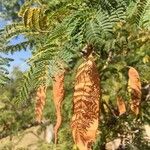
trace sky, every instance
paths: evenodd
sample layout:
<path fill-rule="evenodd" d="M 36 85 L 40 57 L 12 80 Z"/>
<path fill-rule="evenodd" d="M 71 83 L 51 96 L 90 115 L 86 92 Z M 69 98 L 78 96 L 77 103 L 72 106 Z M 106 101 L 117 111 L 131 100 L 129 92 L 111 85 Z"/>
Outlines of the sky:
<path fill-rule="evenodd" d="M 15 54 L 11 54 L 9 53 L 8 55 L 0 53 L 0 56 L 5 56 L 11 58 L 15 59 L 14 60 L 14 61 L 10 63 L 10 67 L 8 69 L 11 73 L 14 67 L 19 67 L 19 69 L 23 71 L 27 70 L 28 66 L 26 62 L 24 61 L 31 57 L 31 53 L 28 48 L 27 51 L 21 50 L 23 51 L 17 52 L 13 53 Z M 11 40 L 10 43 L 11 44 L 16 44 L 24 41 L 25 40 L 23 36 L 18 36 L 18 37 Z M 6 25 L 11 23 L 9 21 L 5 21 L 1 19 L 0 20 L 0 29 L 4 28 L 5 26 Z"/>

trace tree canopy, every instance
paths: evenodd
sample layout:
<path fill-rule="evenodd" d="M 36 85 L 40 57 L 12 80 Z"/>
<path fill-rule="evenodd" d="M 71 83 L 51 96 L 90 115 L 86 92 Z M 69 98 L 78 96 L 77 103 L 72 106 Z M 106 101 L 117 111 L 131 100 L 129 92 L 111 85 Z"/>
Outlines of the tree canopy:
<path fill-rule="evenodd" d="M 150 1 L 148 0 L 77 0 L 26 0 L 21 6 L 18 12 L 19 20 L 7 26 L 0 31 L 0 51 L 4 53 L 13 53 L 29 47 L 32 53 L 32 57 L 27 62 L 30 67 L 22 76 L 22 84 L 18 84 L 18 89 L 15 93 L 15 103 L 21 106 L 28 106 L 31 102 L 32 106 L 36 103 L 37 111 L 45 118 L 55 122 L 55 110 L 57 118 L 61 115 L 63 119 L 62 126 L 58 135 L 58 148 L 63 149 L 77 149 L 78 143 L 75 137 L 73 146 L 73 139 L 66 140 L 72 134 L 68 128 L 72 117 L 78 112 L 86 120 L 82 113 L 87 106 L 87 116 L 90 111 L 90 105 L 84 101 L 91 102 L 93 98 L 98 103 L 96 108 L 92 103 L 93 109 L 98 109 L 98 123 L 97 136 L 95 144 L 89 144 L 95 150 L 104 148 L 107 142 L 119 137 L 125 141 L 129 136 L 132 137 L 127 145 L 127 149 L 131 149 L 135 148 L 139 149 L 143 148 L 147 149 L 149 146 L 143 135 L 143 125 L 150 123 L 150 113 L 148 108 L 150 105 L 147 88 L 150 83 L 150 78 L 149 74 L 150 70 L 150 17 Z M 60 100 L 56 103 L 52 89 L 56 80 L 56 76 L 65 72 L 63 83 L 65 94 L 63 102 Z M 19 35 L 23 35 L 27 41 L 14 45 L 10 45 L 8 41 Z M 95 97 L 94 90 L 79 86 L 80 81 L 84 84 L 89 84 L 99 89 L 99 96 Z M 56 91 L 56 95 L 61 95 L 62 92 Z M 5 78 L 3 72 L 0 78 Z M 33 118 L 33 111 L 29 118 Z M 95 114 L 88 115 L 94 118 Z M 42 92 L 41 87 L 46 87 Z M 35 103 L 39 98 L 40 102 Z M 80 99 L 79 104 L 75 103 Z M 3 62 L 6 58 L 1 58 Z M 78 93 L 79 98 L 75 97 Z M 33 106 L 29 111 L 33 110 Z M 79 139 L 83 142 L 83 138 Z M 79 88 L 79 93 L 76 92 Z M 91 96 L 90 99 L 87 95 Z M 19 1 L 15 2 L 19 4 Z M 82 125 L 82 131 L 84 130 Z"/>

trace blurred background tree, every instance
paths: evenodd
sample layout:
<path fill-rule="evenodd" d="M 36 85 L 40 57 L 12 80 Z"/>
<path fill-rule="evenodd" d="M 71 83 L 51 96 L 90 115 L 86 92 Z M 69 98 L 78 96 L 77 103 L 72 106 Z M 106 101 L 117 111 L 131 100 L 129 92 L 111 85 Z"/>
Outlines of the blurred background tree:
<path fill-rule="evenodd" d="M 18 17 L 18 11 L 19 11 L 21 7 L 24 2 L 24 0 L 0 0 L 0 18 L 1 18 L 11 21 L 17 21 L 21 19 Z"/>

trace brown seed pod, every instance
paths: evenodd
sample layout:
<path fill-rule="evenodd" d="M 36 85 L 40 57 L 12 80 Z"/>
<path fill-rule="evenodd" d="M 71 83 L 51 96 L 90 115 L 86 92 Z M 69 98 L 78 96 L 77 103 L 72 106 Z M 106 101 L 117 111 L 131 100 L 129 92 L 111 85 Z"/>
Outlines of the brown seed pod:
<path fill-rule="evenodd" d="M 77 71 L 76 77 L 75 80 L 75 88 L 73 100 L 73 115 L 71 123 L 72 132 L 74 141 L 77 146 L 80 150 L 90 150 L 93 142 L 95 142 L 99 121 L 99 111 L 100 113 L 99 106 L 100 91 L 99 82 L 99 76 L 97 68 L 93 58 L 88 58 L 85 62 L 80 65 Z"/>
<path fill-rule="evenodd" d="M 46 98 L 46 87 L 41 85 L 37 90 L 36 96 L 36 100 L 35 113 L 35 118 L 38 123 L 41 123 L 42 119 L 43 109 L 45 104 Z"/>
<path fill-rule="evenodd" d="M 141 84 L 139 75 L 137 71 L 132 67 L 131 67 L 128 72 L 129 79 L 128 83 L 129 91 L 131 94 L 131 107 L 130 107 L 133 112 L 137 115 L 139 114 L 139 110 L 141 99 Z"/>
<path fill-rule="evenodd" d="M 61 112 L 62 102 L 64 98 L 64 80 L 65 72 L 63 72 L 59 73 L 59 74 L 55 76 L 53 83 L 53 92 L 54 102 L 56 114 L 57 119 L 56 122 L 54 129 L 55 143 L 55 144 L 57 143 L 58 135 L 58 131 L 61 125 L 62 121 L 62 117 Z"/>
<path fill-rule="evenodd" d="M 125 113 L 126 111 L 126 106 L 124 100 L 123 101 L 122 97 L 118 96 L 117 99 L 117 104 L 119 115 L 119 116 Z"/>

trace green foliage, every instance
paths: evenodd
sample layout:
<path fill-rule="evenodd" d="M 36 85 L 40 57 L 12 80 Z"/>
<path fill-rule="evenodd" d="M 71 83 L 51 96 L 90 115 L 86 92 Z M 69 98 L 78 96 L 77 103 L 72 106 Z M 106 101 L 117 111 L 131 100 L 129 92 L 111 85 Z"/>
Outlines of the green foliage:
<path fill-rule="evenodd" d="M 9 135 L 11 136 L 17 134 L 18 131 L 27 128 L 30 124 L 32 127 L 33 121 L 33 116 L 34 114 L 32 113 L 34 108 L 33 107 L 33 102 L 29 101 L 26 102 L 26 105 L 16 105 L 16 95 L 19 91 L 18 86 L 19 88 L 19 84 L 21 84 L 23 73 L 17 69 L 14 69 L 13 73 L 12 74 L 12 78 L 8 81 L 6 83 L 3 87 L 0 87 L 0 95 L 1 93 L 0 103 L 1 107 L 0 108 L 0 139 Z M 30 93 L 30 98 L 32 97 Z"/>
<path fill-rule="evenodd" d="M 138 0 L 137 3 L 132 3 L 134 4 L 131 3 L 132 6 L 131 11 L 131 13 L 129 8 L 129 12 L 131 17 L 128 18 L 131 19 L 133 23 L 136 23 L 138 25 L 141 19 L 142 18 L 145 11 L 147 7 L 147 4 L 148 6 L 150 1 L 148 0 Z"/>
<path fill-rule="evenodd" d="M 71 133 L 69 129 L 69 122 L 72 115 L 71 109 L 72 105 L 72 97 L 74 81 L 74 75 L 76 71 L 76 67 L 82 62 L 82 48 L 87 44 L 91 44 L 94 49 L 93 54 L 95 57 L 101 80 L 101 110 L 100 133 L 98 140 L 94 147 L 96 150 L 103 147 L 107 142 L 115 139 L 120 135 L 129 134 L 135 136 L 128 145 L 130 147 L 142 148 L 137 144 L 140 140 L 142 145 L 146 146 L 143 136 L 142 126 L 146 123 L 150 123 L 149 113 L 148 109 L 144 109 L 149 106 L 149 102 L 142 98 L 142 109 L 137 121 L 131 112 L 127 109 L 127 113 L 122 116 L 118 116 L 118 111 L 116 107 L 116 100 L 117 96 L 122 96 L 128 107 L 130 98 L 127 88 L 128 74 L 127 76 L 128 67 L 132 66 L 136 68 L 140 74 L 142 85 L 149 84 L 150 80 L 149 71 L 150 73 L 150 53 L 149 49 L 150 45 L 150 36 L 149 25 L 150 19 L 148 18 L 149 10 L 149 0 L 141 0 L 137 1 L 127 0 L 99 0 L 101 1 L 79 0 L 76 1 L 72 0 L 54 0 L 50 1 L 46 0 L 34 0 L 30 1 L 26 1 L 18 14 L 22 17 L 22 21 L 8 26 L 0 32 L 0 39 L 1 51 L 6 53 L 10 52 L 14 52 L 30 46 L 32 53 L 32 57 L 27 61 L 31 68 L 22 76 L 23 84 L 18 85 L 17 96 L 10 99 L 19 102 L 18 105 L 28 107 L 29 111 L 27 112 L 24 110 L 25 121 L 19 118 L 19 129 L 22 128 L 21 123 L 30 122 L 33 118 L 33 108 L 30 107 L 34 105 L 34 94 L 39 85 L 44 84 L 48 86 L 47 99 L 44 116 L 54 122 L 55 120 L 55 112 L 52 97 L 51 89 L 53 77 L 59 72 L 63 70 L 67 71 L 65 82 L 66 94 L 63 106 L 63 115 L 64 121 L 59 133 L 59 141 L 57 147 L 52 144 L 39 143 L 42 149 L 71 149 L 73 144 L 72 139 L 70 139 Z M 9 40 L 21 34 L 27 39 L 27 41 L 14 45 L 9 45 Z M 7 119 L 11 116 L 12 109 L 10 109 L 11 112 L 7 111 L 4 118 Z M 134 132 L 138 127 L 140 136 L 139 136 Z M 13 112 L 13 116 L 15 116 L 15 112 Z"/>
<path fill-rule="evenodd" d="M 8 58 L 0 57 L 0 86 L 4 86 L 9 80 L 7 67 L 8 67 L 10 62 L 13 61 L 12 59 Z"/>

